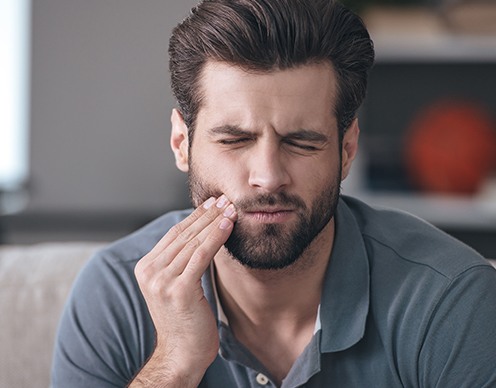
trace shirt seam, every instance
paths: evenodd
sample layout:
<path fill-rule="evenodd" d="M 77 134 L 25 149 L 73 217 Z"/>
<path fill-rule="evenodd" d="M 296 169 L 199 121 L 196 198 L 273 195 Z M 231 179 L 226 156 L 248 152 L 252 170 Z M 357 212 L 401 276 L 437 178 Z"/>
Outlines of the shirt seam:
<path fill-rule="evenodd" d="M 422 266 L 430 269 L 443 277 L 452 281 L 464 273 L 474 268 L 480 267 L 485 268 L 490 268 L 494 269 L 490 263 L 485 264 L 481 263 L 475 263 L 468 266 L 462 269 L 453 275 L 449 275 L 443 272 L 426 263 L 423 263 L 411 258 L 406 257 L 400 253 L 393 247 L 387 244 L 373 236 L 363 233 L 364 238 L 367 238 L 386 248 L 395 253 L 397 257 L 412 264 Z"/>

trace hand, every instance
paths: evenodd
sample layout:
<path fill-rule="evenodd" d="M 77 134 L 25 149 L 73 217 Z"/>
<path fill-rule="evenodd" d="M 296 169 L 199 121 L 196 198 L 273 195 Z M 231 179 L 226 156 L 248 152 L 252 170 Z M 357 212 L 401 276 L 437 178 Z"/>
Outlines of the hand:
<path fill-rule="evenodd" d="M 152 250 L 136 264 L 135 275 L 147 305 L 156 330 L 156 347 L 151 357 L 132 382 L 131 387 L 160 385 L 185 387 L 198 385 L 206 370 L 216 357 L 219 347 L 219 341 L 216 320 L 201 286 L 201 278 L 216 254 L 221 248 L 231 233 L 237 214 L 233 205 L 223 195 L 216 200 L 212 197 L 180 223 L 174 226 L 157 244 Z"/>

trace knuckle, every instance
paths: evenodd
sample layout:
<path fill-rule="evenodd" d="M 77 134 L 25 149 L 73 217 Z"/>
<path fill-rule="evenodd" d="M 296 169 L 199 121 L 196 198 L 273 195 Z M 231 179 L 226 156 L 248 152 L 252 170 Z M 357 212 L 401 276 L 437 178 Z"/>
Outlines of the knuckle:
<path fill-rule="evenodd" d="M 166 265 L 160 269 L 157 269 L 157 264 L 153 261 L 147 261 L 143 258 L 137 262 L 134 268 L 134 274 L 137 281 L 140 286 L 144 286 L 146 287 L 154 283 L 157 278 L 162 278 L 167 277 Z M 156 260 L 160 260 L 166 262 L 168 257 L 167 253 L 164 253 L 156 258 Z"/>
<path fill-rule="evenodd" d="M 170 235 L 177 237 L 178 236 L 182 234 L 186 228 L 185 227 L 182 223 L 179 223 L 175 225 L 170 229 L 169 230 L 167 234 Z"/>
<path fill-rule="evenodd" d="M 148 295 L 150 295 L 154 296 L 160 293 L 159 289 L 160 287 L 160 286 L 157 280 L 155 278 L 154 280 L 147 283 L 146 286 L 146 291 Z"/>
<path fill-rule="evenodd" d="M 161 278 L 157 278 L 150 282 L 150 283 L 148 287 L 148 292 L 155 297 L 160 296 L 168 297 L 170 292 L 165 286 L 164 282 Z"/>
<path fill-rule="evenodd" d="M 167 302 L 170 306 L 174 306 L 175 308 L 179 308 L 190 305 L 191 295 L 191 291 L 189 283 L 186 282 L 179 278 L 174 282 L 174 286 L 164 287 L 160 289 L 160 297 Z"/>
<path fill-rule="evenodd" d="M 174 296 L 174 301 L 179 305 L 183 305 L 185 306 L 190 305 L 193 293 L 190 283 L 188 282 L 184 279 L 178 279 L 178 282 Z"/>
<path fill-rule="evenodd" d="M 187 244 L 189 249 L 194 249 L 196 253 L 196 251 L 201 246 L 202 242 L 202 241 L 197 235 L 189 240 Z"/>
<path fill-rule="evenodd" d="M 135 266 L 134 271 L 134 272 L 136 279 L 140 282 L 147 282 L 151 276 L 150 265 L 145 263 L 142 258 Z"/>
<path fill-rule="evenodd" d="M 181 228 L 176 230 L 175 234 L 174 239 L 176 243 L 178 243 L 182 245 L 186 245 L 187 244 L 198 236 L 198 232 L 199 231 L 194 228 L 191 227 L 187 228 Z"/>
<path fill-rule="evenodd" d="M 222 245 L 226 238 L 223 230 L 219 228 L 215 228 L 206 238 L 208 244 L 213 245 Z"/>
<path fill-rule="evenodd" d="M 211 221 L 215 220 L 223 209 L 221 208 L 217 208 L 217 206 L 213 206 L 205 213 L 205 217 L 206 217 Z"/>
<path fill-rule="evenodd" d="M 180 241 L 181 243 L 185 244 L 195 239 L 196 237 L 196 231 L 195 231 L 191 229 L 186 229 L 177 237 Z"/>
<path fill-rule="evenodd" d="M 201 246 L 197 248 L 192 256 L 191 261 L 194 263 L 202 261 L 208 259 L 210 259 L 210 254 L 208 250 L 205 247 Z"/>
<path fill-rule="evenodd" d="M 179 278 L 176 285 L 175 285 L 173 293 L 171 290 L 170 296 L 174 298 L 175 300 L 180 301 L 187 299 L 190 293 L 189 288 L 189 284 L 181 279 L 182 278 Z"/>
<path fill-rule="evenodd" d="M 188 265 L 185 269 L 185 273 L 194 274 L 199 273 L 200 268 L 202 272 L 206 268 L 213 258 L 215 254 L 214 250 L 207 246 L 201 245 L 195 250 L 191 256 L 190 261 Z"/>
<path fill-rule="evenodd" d="M 176 237 L 182 234 L 186 231 L 187 231 L 190 225 L 195 222 L 201 217 L 202 213 L 202 212 L 198 210 L 202 207 L 200 207 L 194 210 L 189 216 L 182 221 L 170 228 L 168 234 L 170 234 L 175 237 Z"/>

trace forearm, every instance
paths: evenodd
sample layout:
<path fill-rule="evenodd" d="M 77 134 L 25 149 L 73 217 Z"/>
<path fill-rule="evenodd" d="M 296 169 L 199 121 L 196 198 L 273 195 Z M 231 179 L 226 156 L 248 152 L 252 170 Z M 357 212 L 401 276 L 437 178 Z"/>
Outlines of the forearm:
<path fill-rule="evenodd" d="M 164 357 L 154 353 L 133 379 L 128 386 L 130 388 L 153 388 L 157 387 L 180 388 L 194 388 L 199 385 L 205 371 L 197 367 L 188 367 L 179 365 Z"/>
<path fill-rule="evenodd" d="M 184 376 L 181 377 L 172 375 L 164 371 L 148 368 L 143 368 L 128 386 L 130 388 L 158 388 L 162 387 L 175 388 L 187 388 L 189 387 L 194 388 L 198 386 L 201 379 L 200 379 L 195 383 L 191 378 Z"/>

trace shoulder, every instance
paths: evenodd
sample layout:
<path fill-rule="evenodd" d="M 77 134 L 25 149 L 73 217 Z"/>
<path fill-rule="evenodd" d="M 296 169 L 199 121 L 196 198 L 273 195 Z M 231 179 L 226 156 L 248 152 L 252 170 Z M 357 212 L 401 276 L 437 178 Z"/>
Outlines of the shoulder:
<path fill-rule="evenodd" d="M 172 227 L 190 214 L 191 210 L 175 211 L 165 214 L 133 233 L 111 244 L 98 252 L 90 259 L 79 273 L 73 286 L 70 301 L 73 305 L 86 306 L 93 311 L 94 309 L 93 302 L 97 300 L 101 302 L 110 298 L 116 301 L 126 301 L 135 294 L 139 295 L 137 283 L 134 276 L 134 268 L 138 260 L 145 256 L 166 233 Z"/>
<path fill-rule="evenodd" d="M 395 209 L 370 206 L 354 198 L 348 197 L 342 197 L 357 222 L 368 251 L 369 259 L 378 264 L 383 260 L 395 260 L 405 266 L 422 268 L 436 273 L 442 277 L 453 279 L 472 268 L 483 266 L 490 270 L 494 268 L 478 253 L 470 247 L 427 222 L 411 214 Z"/>
<path fill-rule="evenodd" d="M 73 305 L 83 309 L 95 312 L 94 302 L 99 301 L 102 306 L 109 300 L 114 304 L 118 303 L 141 308 L 140 292 L 134 274 L 134 268 L 137 262 L 151 250 L 156 244 L 168 231 L 172 227 L 190 214 L 191 210 L 183 210 L 166 213 L 133 233 L 113 243 L 96 253 L 86 264 L 80 272 L 77 277 L 72 290 L 70 301 Z M 119 313 L 130 312 L 123 307 Z"/>
<path fill-rule="evenodd" d="M 494 324 L 496 317 L 496 306 L 493 301 L 496 294 L 496 270 L 482 256 L 466 245 L 419 218 L 398 210 L 369 206 L 356 199 L 343 197 L 344 211 L 356 224 L 360 232 L 369 265 L 370 279 L 370 301 L 369 320 L 376 329 L 383 344 L 393 353 L 400 355 L 404 362 L 398 370 L 403 381 L 420 382 L 427 386 L 437 382 L 442 386 L 462 386 L 464 381 L 469 386 L 483 386 L 482 382 L 496 381 L 496 374 L 490 360 L 496 345 L 496 330 Z"/>
<path fill-rule="evenodd" d="M 78 275 L 66 304 L 59 326 L 55 349 L 53 370 L 54 386 L 123 386 L 127 383 L 146 360 L 153 348 L 154 340 L 154 327 L 134 275 L 134 267 L 137 261 L 149 251 L 171 227 L 186 217 L 191 211 L 176 211 L 164 215 L 132 234 L 112 244 L 94 255 L 87 263 Z"/>
<path fill-rule="evenodd" d="M 107 257 L 110 260 L 122 262 L 134 261 L 140 258 L 149 252 L 157 243 L 172 227 L 186 218 L 191 213 L 191 209 L 180 210 L 169 212 L 154 220 L 133 233 L 123 238 L 118 240 L 99 252 L 98 255 Z"/>
<path fill-rule="evenodd" d="M 98 252 L 88 261 L 76 278 L 67 304 L 68 312 L 79 316 L 78 321 L 87 323 L 87 327 L 91 327 L 97 320 L 130 322 L 137 316 L 147 317 L 147 310 L 134 275 L 134 268 L 138 260 L 148 253 L 167 231 L 190 213 L 186 210 L 167 213 L 130 235 L 119 240 Z"/>
<path fill-rule="evenodd" d="M 87 272 L 91 273 L 90 278 L 94 276 L 95 272 L 111 272 L 115 275 L 121 275 L 133 272 L 135 264 L 152 249 L 165 234 L 175 225 L 191 214 L 192 209 L 187 209 L 168 212 L 129 235 L 122 238 L 109 245 L 96 253 L 88 263 L 81 273 L 83 277 Z"/>

